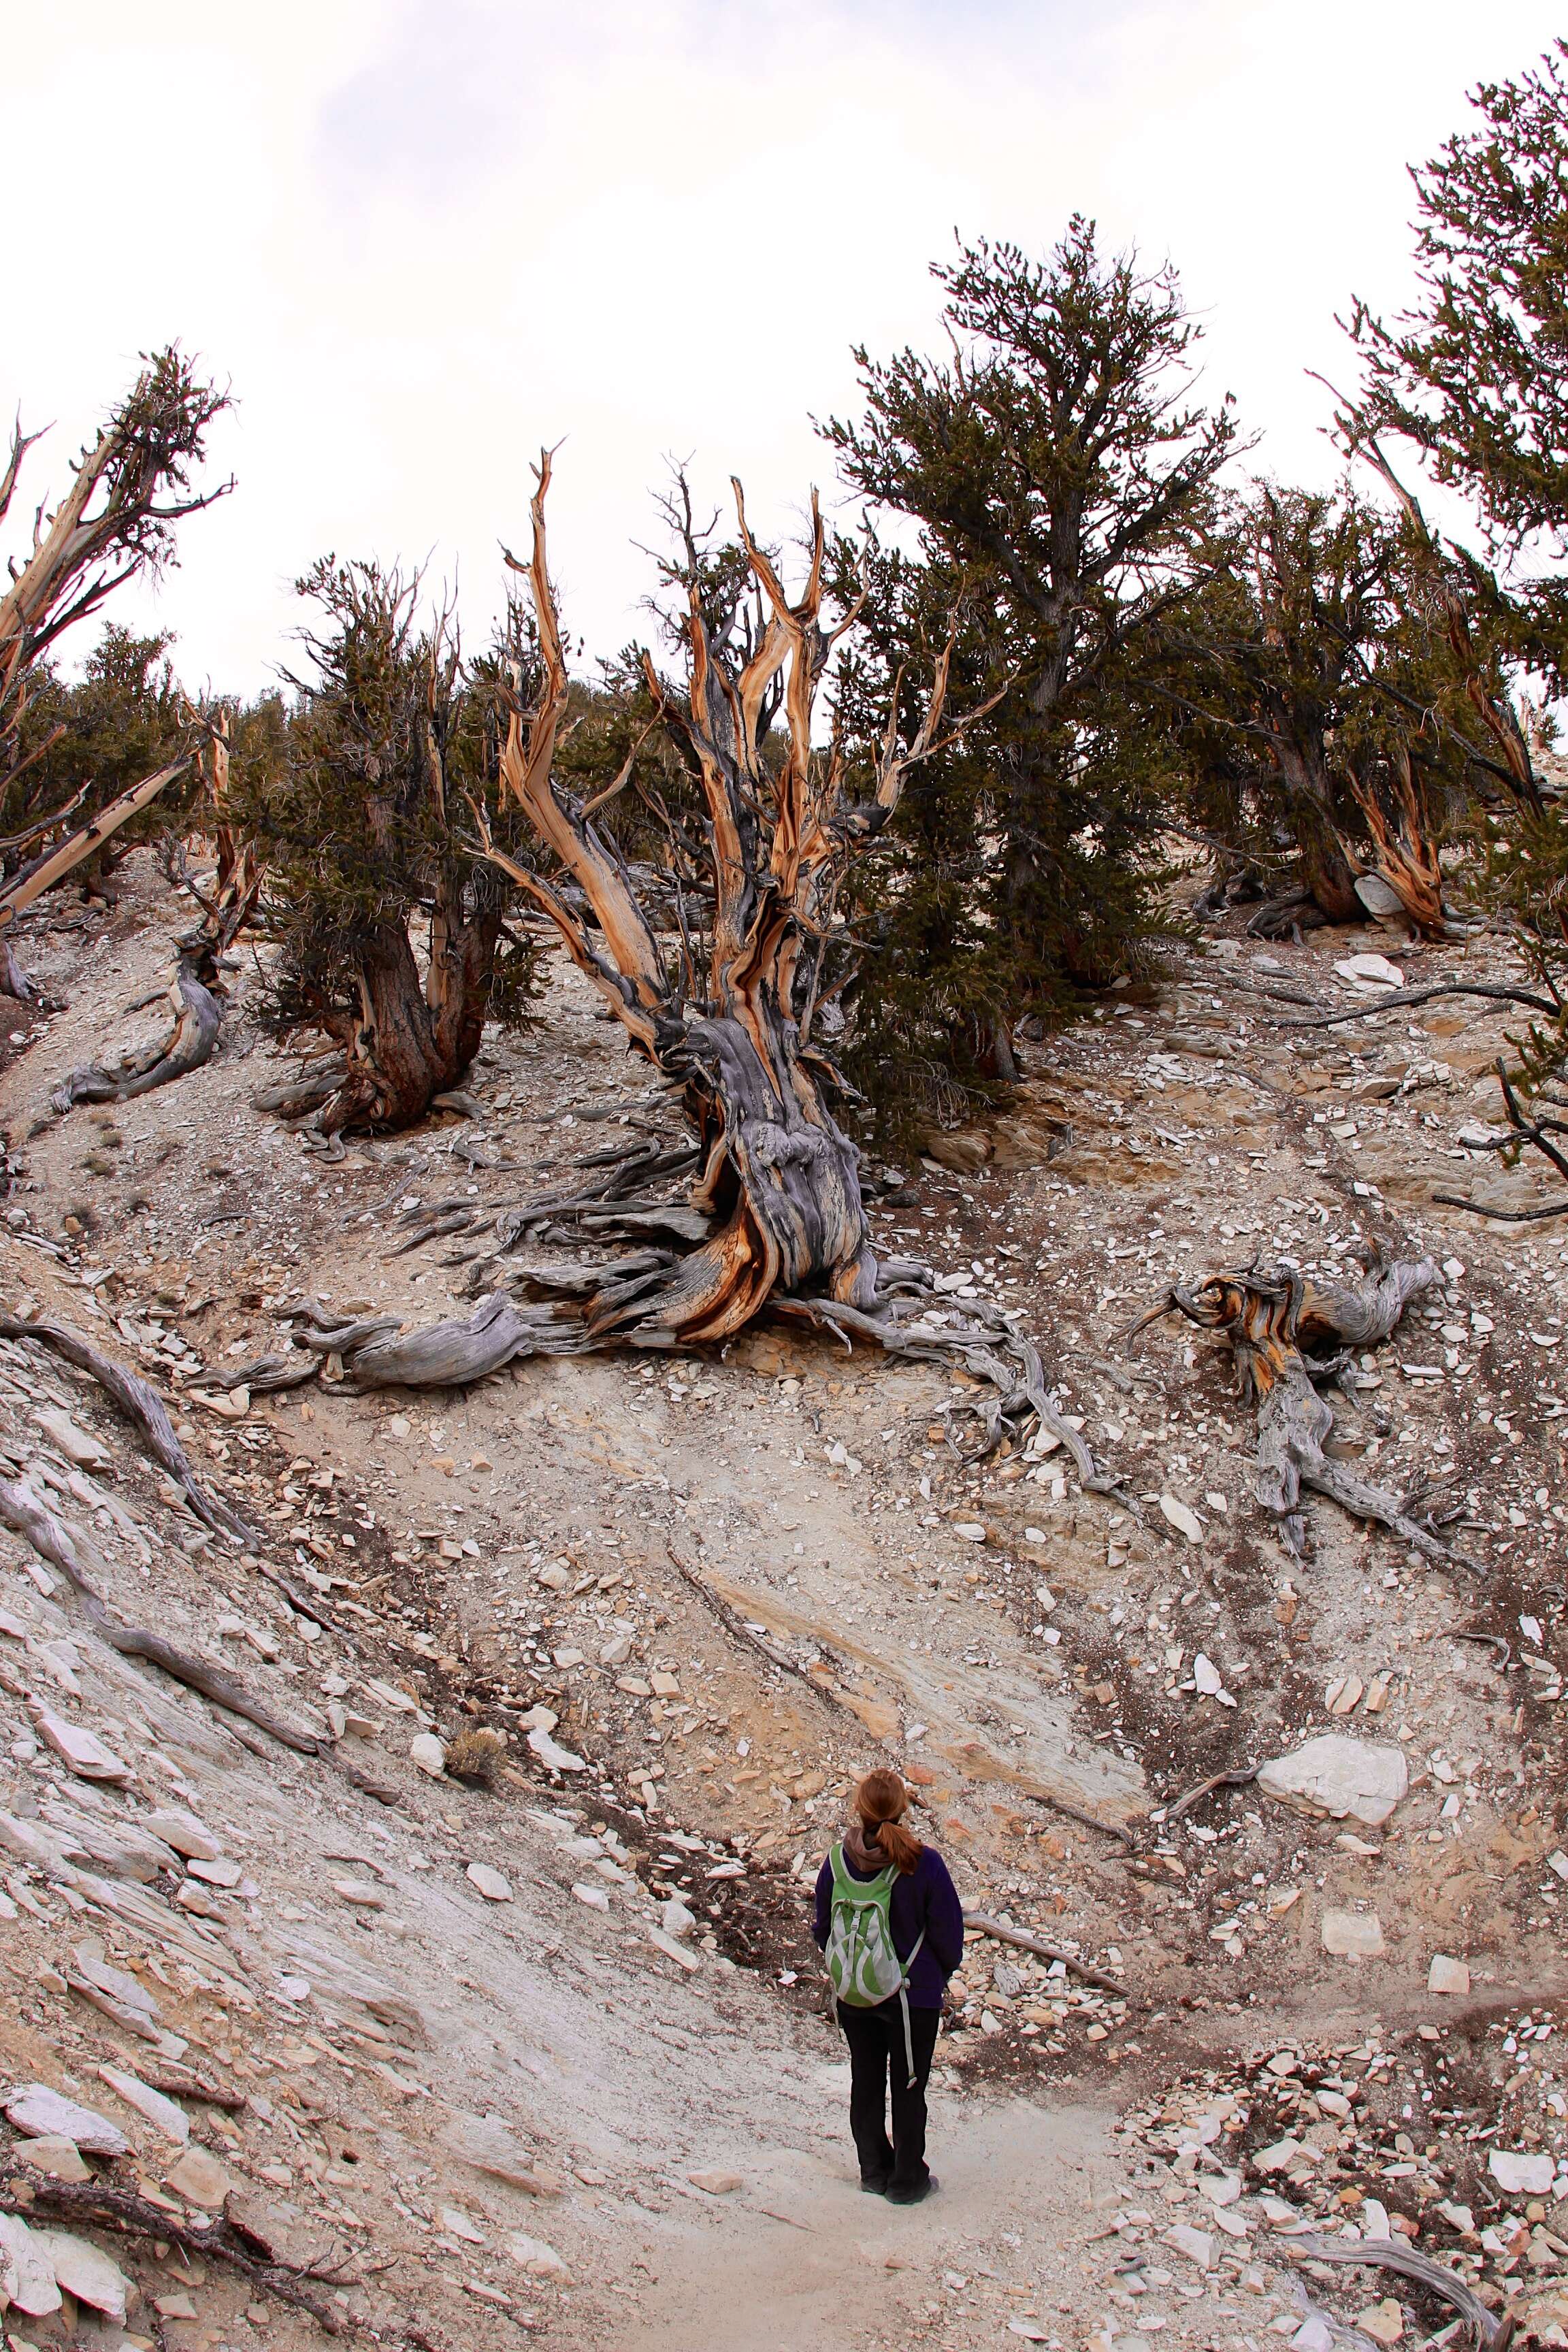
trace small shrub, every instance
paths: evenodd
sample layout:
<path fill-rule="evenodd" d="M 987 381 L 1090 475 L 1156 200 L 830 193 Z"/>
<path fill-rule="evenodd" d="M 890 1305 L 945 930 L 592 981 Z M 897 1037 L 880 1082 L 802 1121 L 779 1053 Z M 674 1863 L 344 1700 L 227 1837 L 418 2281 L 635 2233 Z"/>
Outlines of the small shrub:
<path fill-rule="evenodd" d="M 488 1727 L 469 1726 L 458 1730 L 445 1746 L 444 1758 L 446 1769 L 451 1777 L 488 1788 L 494 1785 L 506 1757 L 506 1743 L 502 1735 Z"/>

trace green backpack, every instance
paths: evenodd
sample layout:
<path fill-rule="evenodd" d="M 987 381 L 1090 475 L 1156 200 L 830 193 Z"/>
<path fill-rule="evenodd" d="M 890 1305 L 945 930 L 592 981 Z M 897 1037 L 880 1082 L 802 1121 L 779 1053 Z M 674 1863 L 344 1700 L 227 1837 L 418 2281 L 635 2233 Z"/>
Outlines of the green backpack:
<path fill-rule="evenodd" d="M 828 1935 L 824 1953 L 827 1974 L 837 1998 L 848 2007 L 873 2008 L 897 1995 L 900 2002 L 910 2088 L 916 2081 L 907 1995 L 908 1974 L 924 1941 L 923 1929 L 906 1962 L 898 1956 L 891 1931 L 890 1899 L 898 1872 L 890 1865 L 869 1882 L 855 1878 L 846 1867 L 842 1844 L 833 1847 L 829 1858 L 833 1879 Z"/>

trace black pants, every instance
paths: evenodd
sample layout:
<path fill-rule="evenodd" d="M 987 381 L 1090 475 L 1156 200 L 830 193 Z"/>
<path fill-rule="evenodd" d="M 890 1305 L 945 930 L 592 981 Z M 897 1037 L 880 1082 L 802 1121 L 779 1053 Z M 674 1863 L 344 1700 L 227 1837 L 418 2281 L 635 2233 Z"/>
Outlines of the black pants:
<path fill-rule="evenodd" d="M 910 2007 L 909 2015 L 916 2082 L 910 2087 L 901 2005 L 897 1997 L 875 2008 L 854 2008 L 838 2001 L 836 2011 L 848 2044 L 851 2067 L 850 2123 L 863 2180 L 912 2188 L 925 2179 L 926 2090 L 940 2021 L 939 2010 Z M 887 2129 L 890 2078 L 891 2143 Z"/>

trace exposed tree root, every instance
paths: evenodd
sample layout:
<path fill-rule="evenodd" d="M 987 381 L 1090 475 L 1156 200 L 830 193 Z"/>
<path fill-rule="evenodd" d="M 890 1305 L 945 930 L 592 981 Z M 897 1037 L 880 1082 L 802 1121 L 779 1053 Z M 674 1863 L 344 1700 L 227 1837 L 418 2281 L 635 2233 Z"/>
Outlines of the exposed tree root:
<path fill-rule="evenodd" d="M 121 1655 L 146 1660 L 220 1707 L 256 1725 L 282 1744 L 302 1754 L 318 1754 L 321 1744 L 313 1737 L 281 1721 L 235 1678 L 176 1649 L 158 1634 L 133 1624 L 117 1624 L 80 1563 L 73 1538 L 66 1527 L 23 1486 L 0 1480 L 0 1519 L 26 1539 L 37 1553 L 59 1570 L 77 1595 L 97 1635 Z"/>
<path fill-rule="evenodd" d="M 683 1265 L 665 1251 L 648 1251 L 593 1272 L 586 1297 L 579 1269 L 517 1269 L 519 1282 L 569 1294 L 550 1303 L 519 1306 L 502 1290 L 483 1297 L 467 1320 L 450 1318 L 405 1333 L 395 1316 L 337 1321 L 319 1304 L 305 1310 L 297 1336 L 318 1358 L 336 1358 L 345 1381 L 355 1390 L 467 1386 L 530 1356 L 574 1356 L 616 1346 L 673 1350 L 685 1345 L 679 1334 L 646 1322 L 630 1331 L 616 1328 L 672 1284 Z M 980 1419 L 985 1437 L 971 1459 L 982 1459 L 1007 1439 L 1021 1439 L 1034 1423 L 1055 1436 L 1070 1454 L 1084 1490 L 1109 1495 L 1135 1508 L 1121 1484 L 1099 1470 L 1079 1433 L 1062 1417 L 1049 1392 L 1038 1350 L 1009 1327 L 999 1310 L 978 1309 L 941 1326 L 920 1317 L 952 1311 L 932 1288 L 928 1270 L 895 1261 L 880 1271 L 890 1281 L 870 1309 L 831 1299 L 776 1294 L 762 1303 L 767 1314 L 826 1328 L 849 1350 L 858 1337 L 891 1354 L 938 1363 L 957 1362 L 995 1389 L 995 1397 L 953 1408 Z"/>
<path fill-rule="evenodd" d="M 1274 2240 L 1282 2252 L 1295 2259 L 1381 2268 L 1427 2287 L 1464 2317 L 1478 2352 L 1505 2352 L 1514 2330 L 1513 2315 L 1493 2315 L 1458 2275 L 1411 2248 L 1393 2242 L 1364 2241 L 1354 2244 L 1306 2234 Z"/>
<path fill-rule="evenodd" d="M 109 2231 L 147 2244 L 173 2244 L 201 2260 L 218 2262 L 281 2303 L 309 2313 L 327 2335 L 335 2338 L 357 2331 L 360 2324 L 313 2288 L 312 2280 L 330 2282 L 337 2273 L 334 2269 L 320 2268 L 308 2272 L 278 2261 L 267 2247 L 224 2217 L 198 2231 L 189 2229 L 164 2205 L 154 2205 L 136 2192 L 98 2179 L 79 2183 L 62 2182 L 8 2163 L 0 2171 L 0 2208 L 30 2221 L 41 2216 Z"/>
<path fill-rule="evenodd" d="M 230 1534 L 249 1546 L 260 1548 L 262 1537 L 219 1497 L 209 1496 L 197 1479 L 160 1398 L 143 1380 L 100 1352 L 83 1336 L 68 1327 L 44 1319 L 29 1322 L 0 1311 L 0 1336 L 46 1345 L 96 1380 L 141 1433 L 153 1454 L 181 1489 L 191 1509 L 211 1529 Z"/>
<path fill-rule="evenodd" d="M 1358 1286 L 1312 1286 L 1290 1267 L 1212 1276 L 1192 1289 L 1174 1285 L 1165 1300 L 1136 1323 L 1129 1339 L 1167 1312 L 1178 1311 L 1201 1328 L 1223 1332 L 1230 1342 L 1242 1396 L 1258 1408 L 1258 1497 L 1291 1550 L 1300 1556 L 1307 1548 L 1302 1489 L 1325 1495 L 1356 1518 L 1384 1525 L 1430 1560 L 1475 1566 L 1443 1542 L 1429 1519 L 1413 1517 L 1416 1496 L 1399 1497 L 1359 1477 L 1323 1452 L 1335 1418 L 1314 1383 L 1339 1376 L 1352 1352 L 1387 1339 L 1410 1301 L 1441 1281 L 1439 1271 L 1430 1257 L 1380 1266 Z"/>

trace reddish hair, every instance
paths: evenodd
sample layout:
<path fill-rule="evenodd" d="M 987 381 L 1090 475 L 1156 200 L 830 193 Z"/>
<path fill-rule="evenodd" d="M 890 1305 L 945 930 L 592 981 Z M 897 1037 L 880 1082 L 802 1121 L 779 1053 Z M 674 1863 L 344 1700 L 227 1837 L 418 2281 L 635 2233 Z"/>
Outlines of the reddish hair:
<path fill-rule="evenodd" d="M 913 1874 L 923 1850 L 922 1842 L 903 1823 L 910 1804 L 910 1793 L 898 1772 L 879 1768 L 864 1777 L 855 1791 L 854 1805 L 868 1843 L 878 1845 L 901 1874 Z"/>

